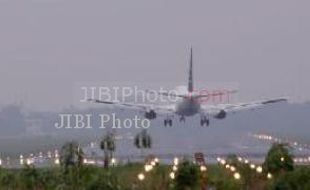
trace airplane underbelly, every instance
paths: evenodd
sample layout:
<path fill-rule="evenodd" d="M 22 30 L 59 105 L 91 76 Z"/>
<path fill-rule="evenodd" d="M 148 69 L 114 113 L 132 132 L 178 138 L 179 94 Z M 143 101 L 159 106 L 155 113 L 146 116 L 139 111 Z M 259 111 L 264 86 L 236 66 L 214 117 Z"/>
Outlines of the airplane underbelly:
<path fill-rule="evenodd" d="M 176 112 L 178 115 L 187 116 L 192 116 L 198 113 L 200 109 L 200 104 L 197 104 L 199 103 L 192 101 L 189 100 L 181 102 L 177 105 L 177 109 Z"/>

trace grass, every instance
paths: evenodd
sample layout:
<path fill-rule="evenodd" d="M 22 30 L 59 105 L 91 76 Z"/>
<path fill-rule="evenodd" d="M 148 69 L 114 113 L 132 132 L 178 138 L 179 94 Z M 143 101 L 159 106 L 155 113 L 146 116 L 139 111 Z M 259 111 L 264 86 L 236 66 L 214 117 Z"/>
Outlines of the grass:
<path fill-rule="evenodd" d="M 121 166 L 112 167 L 108 169 L 92 166 L 85 166 L 81 168 L 72 168 L 68 171 L 65 171 L 59 167 L 51 168 L 40 168 L 26 167 L 23 169 L 0 169 L 0 189 L 13 189 L 20 190 L 34 189 L 43 190 L 43 189 L 86 190 L 104 189 L 107 190 L 128 190 L 132 189 L 139 190 L 170 190 L 173 184 L 173 180 L 168 176 L 171 171 L 171 166 L 165 165 L 156 166 L 151 172 L 144 172 L 144 164 L 134 163 Z M 237 190 L 249 188 L 250 189 L 272 189 L 273 183 L 274 182 L 280 183 L 276 180 L 272 180 L 268 181 L 254 174 L 251 180 L 253 182 L 250 187 L 243 176 L 244 174 L 240 170 L 241 179 L 239 180 L 234 179 L 232 173 L 223 167 L 218 165 L 207 165 L 207 172 L 202 178 L 200 183 L 206 183 L 208 187 L 214 187 L 218 190 Z M 138 180 L 137 175 L 142 172 L 145 174 L 145 178 L 142 182 Z M 310 172 L 310 167 L 300 167 L 296 169 L 297 173 L 300 169 L 306 170 L 307 176 Z M 290 173 L 290 176 L 298 176 L 299 174 Z"/>

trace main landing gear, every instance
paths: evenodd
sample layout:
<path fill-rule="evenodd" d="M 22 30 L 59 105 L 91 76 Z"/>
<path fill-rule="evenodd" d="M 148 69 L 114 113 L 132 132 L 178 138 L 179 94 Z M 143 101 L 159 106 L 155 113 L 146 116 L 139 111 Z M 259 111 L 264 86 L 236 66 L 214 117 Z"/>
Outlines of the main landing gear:
<path fill-rule="evenodd" d="M 164 124 L 165 128 L 166 126 L 170 126 L 171 127 L 173 123 L 171 118 L 168 118 L 164 120 Z"/>
<path fill-rule="evenodd" d="M 210 122 L 208 117 L 204 115 L 202 116 L 201 117 L 200 125 L 203 126 L 209 126 Z"/>

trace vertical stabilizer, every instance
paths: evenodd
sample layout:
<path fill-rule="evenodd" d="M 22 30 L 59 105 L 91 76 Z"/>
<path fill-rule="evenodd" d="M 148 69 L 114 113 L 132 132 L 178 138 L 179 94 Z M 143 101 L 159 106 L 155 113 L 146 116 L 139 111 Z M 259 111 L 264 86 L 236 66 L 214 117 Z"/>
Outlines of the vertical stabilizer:
<path fill-rule="evenodd" d="M 189 67 L 189 71 L 188 86 L 188 92 L 193 92 L 193 55 L 192 48 L 191 46 L 190 53 Z"/>

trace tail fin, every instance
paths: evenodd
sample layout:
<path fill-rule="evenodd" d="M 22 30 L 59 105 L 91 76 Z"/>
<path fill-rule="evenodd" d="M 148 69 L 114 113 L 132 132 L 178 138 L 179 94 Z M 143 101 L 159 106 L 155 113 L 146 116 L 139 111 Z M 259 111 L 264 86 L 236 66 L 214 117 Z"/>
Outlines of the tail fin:
<path fill-rule="evenodd" d="M 192 48 L 191 46 L 190 53 L 189 67 L 189 71 L 188 86 L 188 92 L 193 92 L 193 59 Z"/>

